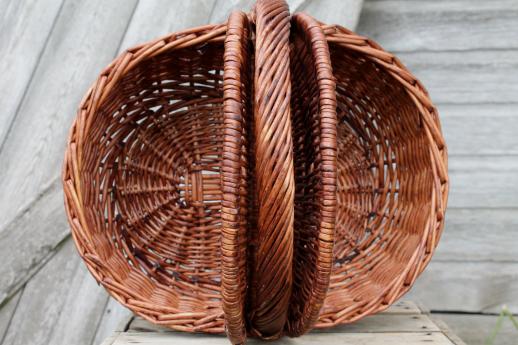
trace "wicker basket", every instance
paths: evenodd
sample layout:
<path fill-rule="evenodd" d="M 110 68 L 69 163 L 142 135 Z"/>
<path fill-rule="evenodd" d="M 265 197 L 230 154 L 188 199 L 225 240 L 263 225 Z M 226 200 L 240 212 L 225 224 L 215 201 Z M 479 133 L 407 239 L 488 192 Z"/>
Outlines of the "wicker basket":
<path fill-rule="evenodd" d="M 338 26 L 327 26 L 302 13 L 290 17 L 287 5 L 279 0 L 260 0 L 250 15 L 234 11 L 226 24 L 200 27 L 166 36 L 126 51 L 104 70 L 83 100 L 69 136 L 63 171 L 66 210 L 78 251 L 92 274 L 118 301 L 151 322 L 188 332 L 226 333 L 233 344 L 244 343 L 247 335 L 270 339 L 286 334 L 296 337 L 314 327 L 331 327 L 383 310 L 408 290 L 430 259 L 442 231 L 448 188 L 446 150 L 436 111 L 421 84 L 396 59 L 373 42 Z"/>

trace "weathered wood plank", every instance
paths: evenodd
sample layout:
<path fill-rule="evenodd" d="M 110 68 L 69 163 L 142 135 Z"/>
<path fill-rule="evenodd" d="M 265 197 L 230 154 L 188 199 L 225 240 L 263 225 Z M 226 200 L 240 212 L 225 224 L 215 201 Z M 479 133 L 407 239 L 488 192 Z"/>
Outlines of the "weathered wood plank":
<path fill-rule="evenodd" d="M 16 309 L 23 290 L 17 292 L 13 297 L 0 306 L 0 344 L 2 344 L 2 341 L 9 326 L 12 318 Z"/>
<path fill-rule="evenodd" d="M 434 314 L 432 316 L 433 321 L 441 320 L 445 322 L 449 328 L 465 342 L 470 345 L 484 345 L 486 340 L 496 325 L 497 316 L 489 315 L 442 313 Z M 515 329 L 509 320 L 505 320 L 501 330 L 496 338 L 495 345 L 515 345 L 518 337 L 518 330 Z"/>
<path fill-rule="evenodd" d="M 437 332 L 430 332 L 410 333 L 351 333 L 346 335 L 334 333 L 313 333 L 296 339 L 296 343 L 301 345 L 310 344 L 348 344 L 377 345 L 381 344 L 388 345 L 412 345 L 424 343 L 432 345 L 451 345 L 452 343 L 444 334 Z M 206 344 L 209 342 L 214 345 L 221 344 L 228 344 L 228 340 L 221 336 L 210 336 L 198 334 L 192 334 L 178 333 L 173 336 L 169 333 L 145 333 L 136 332 L 134 333 L 123 333 L 119 335 L 113 343 L 113 345 L 127 345 L 131 344 L 152 345 L 170 344 L 172 343 L 184 345 Z M 293 344 L 294 340 L 286 337 L 274 342 L 279 345 L 288 344 Z M 263 344 L 264 341 L 253 339 L 249 339 L 248 344 Z"/>
<path fill-rule="evenodd" d="M 514 262 L 436 262 L 432 260 L 428 267 L 418 279 L 411 291 L 405 298 L 421 301 L 433 311 L 461 311 L 479 313 L 499 313 L 502 305 L 506 304 L 514 312 L 518 312 L 518 265 Z"/>
<path fill-rule="evenodd" d="M 448 327 L 445 322 L 439 319 L 435 318 L 431 316 L 435 324 L 440 328 L 442 333 L 452 342 L 457 345 L 466 345 L 464 341 Z"/>
<path fill-rule="evenodd" d="M 96 328 L 102 320 L 102 312 L 107 302 L 108 296 L 104 288 L 98 285 L 88 271 L 82 262 L 71 280 L 60 283 L 67 286 L 68 290 L 66 294 L 66 299 L 59 318 L 55 320 L 54 327 L 49 343 L 55 345 L 67 345 L 71 344 L 80 345 L 89 345 L 95 337 Z M 73 255 L 78 255 L 74 252 Z"/>
<path fill-rule="evenodd" d="M 96 327 L 107 299 L 106 292 L 96 284 L 80 260 L 72 241 L 68 240 L 51 260 L 27 283 L 4 341 L 4 345 L 62 344 L 89 345 L 93 339 Z"/>
<path fill-rule="evenodd" d="M 118 333 L 117 333 L 113 335 L 108 337 L 101 343 L 95 343 L 92 345 L 98 345 L 96 344 L 105 345 L 113 345 L 119 335 Z"/>
<path fill-rule="evenodd" d="M 458 208 L 518 208 L 518 161 L 517 156 L 456 156 L 449 159 L 449 173 L 451 185 L 449 202 L 448 206 Z"/>
<path fill-rule="evenodd" d="M 93 341 L 91 345 L 96 345 L 101 343 L 103 339 L 104 339 L 114 332 L 120 324 L 122 320 L 126 319 L 132 314 L 130 310 L 124 307 L 113 298 L 109 298 L 108 302 L 105 308 Z"/>
<path fill-rule="evenodd" d="M 444 232 L 434 257 L 434 261 L 485 261 L 518 262 L 517 240 L 518 218 L 518 209 L 465 209 L 449 208 L 446 213 L 446 220 Z"/>
<path fill-rule="evenodd" d="M 363 0 L 326 0 L 325 6 L 322 6 L 322 2 L 315 0 L 287 0 L 291 13 L 300 12 L 306 12 L 321 21 L 330 24 L 337 23 L 354 29 L 358 22 L 359 16 L 362 6 Z M 241 10 L 247 12 L 252 9 L 255 0 L 216 0 L 215 4 L 210 17 L 210 22 L 215 23 L 224 22 L 233 9 Z M 329 9 L 333 9 L 331 12 Z"/>
<path fill-rule="evenodd" d="M 518 87 L 518 50 L 505 50 L 499 51 L 489 50 L 487 51 L 471 51 L 461 52 L 449 51 L 435 52 L 425 51 L 401 53 L 397 55 L 413 74 L 422 81 L 430 93 L 432 100 L 437 104 L 446 103 L 517 103 Z"/>
<path fill-rule="evenodd" d="M 418 331 L 436 332 L 441 331 L 426 314 L 415 315 L 409 314 L 404 314 L 400 315 L 394 314 L 381 314 L 370 316 L 351 324 L 341 325 L 333 328 L 322 330 L 319 332 L 342 333 L 377 333 L 400 332 L 414 332 Z"/>
<path fill-rule="evenodd" d="M 354 30 L 358 24 L 364 0 L 326 0 L 324 5 L 321 1 L 314 0 L 312 1 L 293 1 L 293 4 L 290 4 L 290 9 L 292 13 L 297 12 L 305 12 L 311 15 L 320 21 L 327 24 L 338 24 Z"/>
<path fill-rule="evenodd" d="M 47 1 L 30 0 L 26 1 L 10 0 L 2 0 L 0 4 L 0 76 L 0 88 L 1 92 L 0 97 L 0 131 L 0 150 L 16 113 L 17 108 L 23 97 L 26 88 L 29 83 L 34 70 L 38 63 L 40 55 L 51 31 L 56 17 L 61 7 L 63 0 Z"/>
<path fill-rule="evenodd" d="M 518 48 L 518 20 L 518 2 L 511 0 L 475 1 L 465 0 L 422 1 L 416 0 L 392 0 L 390 1 L 366 1 L 362 13 L 358 30 L 361 33 L 374 39 L 379 42 L 387 49 L 394 51 L 423 50 L 457 50 L 480 49 L 499 49 Z"/>
<path fill-rule="evenodd" d="M 442 127 L 448 148 L 448 152 L 450 156 L 457 155 L 518 155 L 518 137 L 516 134 L 516 128 L 518 128 L 518 104 L 486 104 L 464 105 L 439 105 L 438 108 L 441 119 Z"/>
<path fill-rule="evenodd" d="M 29 87 L 0 155 L 1 168 L 0 173 L 0 208 L 5 216 L 0 221 L 0 230 L 40 194 L 59 174 L 67 132 L 81 98 L 103 66 L 107 64 L 116 52 L 137 0 L 97 1 L 82 1 L 72 0 L 65 3 Z"/>
<path fill-rule="evenodd" d="M 419 308 L 414 302 L 406 300 L 400 300 L 392 305 L 386 310 L 382 313 L 385 314 L 397 315 L 400 314 L 421 314 L 422 312 Z"/>
<path fill-rule="evenodd" d="M 172 1 L 168 0 L 159 0 L 157 1 L 143 1 L 139 2 L 132 19 L 131 23 L 123 40 L 121 46 L 124 49 L 146 42 L 169 33 L 178 31 L 193 27 L 207 24 L 213 8 L 215 4 L 215 0 L 204 0 L 190 1 L 176 0 Z M 151 21 L 154 25 L 149 25 Z"/>
<path fill-rule="evenodd" d="M 238 10 L 248 12 L 252 10 L 255 0 L 216 0 L 213 7 L 209 20 L 210 23 L 221 23 L 227 21 L 228 17 L 232 10 Z M 287 1 L 290 6 L 293 6 L 293 1 Z"/>
<path fill-rule="evenodd" d="M 15 291 L 29 279 L 50 256 L 57 246 L 69 233 L 64 211 L 61 184 L 57 181 L 24 212 L 0 233 L 0 262 L 4 263 L 0 267 L 0 303 L 11 296 Z"/>

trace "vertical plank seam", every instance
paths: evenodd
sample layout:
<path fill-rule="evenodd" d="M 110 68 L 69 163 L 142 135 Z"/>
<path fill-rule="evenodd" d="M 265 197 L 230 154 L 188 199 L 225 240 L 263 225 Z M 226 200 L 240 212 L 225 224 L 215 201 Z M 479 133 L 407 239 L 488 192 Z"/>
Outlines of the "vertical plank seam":
<path fill-rule="evenodd" d="M 23 294 L 25 290 L 25 283 L 20 290 L 20 294 L 14 308 L 11 313 L 9 320 L 3 334 L 1 336 L 0 341 L 0 345 L 3 345 L 6 337 L 10 328 L 11 324 L 19 304 L 23 296 Z M 6 305 L 4 304 L 1 306 L 3 307 Z"/>
<path fill-rule="evenodd" d="M 95 330 L 92 334 L 91 340 L 88 343 L 92 345 L 97 345 L 94 343 L 96 339 L 102 322 L 105 314 L 106 314 L 108 307 L 110 299 L 110 296 L 108 295 L 105 302 L 99 317 L 96 324 Z M 97 287 L 101 288 L 99 285 Z"/>

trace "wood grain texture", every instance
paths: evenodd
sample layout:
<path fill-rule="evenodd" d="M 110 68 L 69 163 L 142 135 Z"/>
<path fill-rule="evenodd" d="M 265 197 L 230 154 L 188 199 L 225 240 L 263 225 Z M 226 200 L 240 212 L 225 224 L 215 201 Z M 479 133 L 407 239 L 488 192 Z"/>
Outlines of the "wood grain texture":
<path fill-rule="evenodd" d="M 136 0 L 100 1 L 84 1 L 70 0 L 65 3 L 41 59 L 9 135 L 0 154 L 1 167 L 0 172 L 0 208 L 5 216 L 0 221 L 0 230 L 31 202 L 59 175 L 66 136 L 77 106 L 84 93 L 103 67 L 113 58 L 134 8 Z"/>
<path fill-rule="evenodd" d="M 321 21 L 331 24 L 335 23 L 343 25 L 353 30 L 357 26 L 360 14 L 362 8 L 363 0 L 325 0 L 325 2 L 314 0 L 288 0 L 287 2 L 290 8 L 290 13 L 305 12 Z M 237 9 L 247 12 L 252 9 L 255 0 L 216 0 L 210 18 L 210 23 L 217 23 L 225 21 L 232 10 Z"/>
<path fill-rule="evenodd" d="M 428 267 L 418 279 L 409 294 L 405 297 L 421 302 L 433 311 L 459 311 L 477 313 L 496 313 L 500 312 L 502 305 L 506 304 L 513 312 L 518 312 L 518 265 L 514 262 L 441 262 L 432 261 Z"/>
<path fill-rule="evenodd" d="M 46 0 L 42 1 L 36 0 L 19 1 L 15 0 L 1 0 L 0 5 L 0 73 L 0 88 L 2 92 L 0 96 L 0 140 L 0 150 L 13 120 L 35 68 L 38 64 L 40 55 L 52 31 L 53 25 L 62 5 L 63 0 Z"/>
<path fill-rule="evenodd" d="M 518 155 L 518 137 L 515 132 L 518 127 L 518 104 L 479 104 L 461 105 L 446 104 L 438 106 L 442 127 L 448 146 L 448 153 L 453 161 L 456 155 Z"/>
<path fill-rule="evenodd" d="M 1 345 L 6 333 L 6 332 L 9 327 L 11 323 L 12 318 L 17 307 L 19 301 L 22 294 L 23 290 L 19 291 L 13 296 L 8 300 L 4 301 L 6 302 L 0 306 L 0 343 Z"/>
<path fill-rule="evenodd" d="M 338 24 L 348 28 L 354 30 L 358 24 L 364 0 L 327 0 L 324 2 L 316 0 L 312 1 L 298 1 L 288 2 L 292 13 L 297 12 L 305 12 L 322 22 L 329 24 Z"/>
<path fill-rule="evenodd" d="M 396 54 L 400 59 L 417 78 L 423 83 L 430 93 L 432 99 L 436 104 L 447 103 L 460 104 L 501 103 L 518 103 L 518 50 L 479 50 L 462 52 L 454 51 L 425 51 L 407 52 Z M 383 41 L 378 42 L 383 46 Z"/>
<path fill-rule="evenodd" d="M 7 226 L 0 234 L 0 273 L 0 304 L 10 297 L 22 285 L 46 262 L 61 241 L 70 234 L 64 213 L 63 200 L 61 185 L 56 181 L 37 198 L 20 216 Z"/>
<path fill-rule="evenodd" d="M 484 345 L 487 338 L 490 335 L 496 324 L 497 316 L 493 315 L 481 315 L 459 314 L 454 314 L 434 313 L 431 316 L 434 321 L 441 320 L 445 322 L 451 330 L 465 342 L 470 345 Z M 518 337 L 518 331 L 513 326 L 509 319 L 504 321 L 503 326 L 495 341 L 495 345 L 516 345 L 516 340 Z"/>
<path fill-rule="evenodd" d="M 198 0 L 194 1 L 172 0 L 160 0 L 156 1 L 141 1 L 139 2 L 121 45 L 121 50 L 129 48 L 135 45 L 147 42 L 167 34 L 173 32 L 201 25 L 206 25 L 213 9 L 215 4 L 215 0 Z M 152 25 L 149 24 L 152 19 Z"/>
<path fill-rule="evenodd" d="M 366 1 L 362 13 L 358 31 L 363 34 L 383 44 L 386 49 L 393 51 L 436 50 L 504 49 L 518 48 L 518 23 L 516 19 L 518 15 L 518 2 L 511 0 L 475 1 L 457 0 L 422 1 L 417 0 L 391 0 L 387 1 Z"/>
<path fill-rule="evenodd" d="M 516 156 L 459 156 L 449 160 L 450 188 L 449 208 L 518 208 L 518 160 Z M 497 250 L 497 247 L 493 247 L 493 251 Z"/>
<path fill-rule="evenodd" d="M 518 262 L 517 242 L 518 215 L 518 208 L 504 208 L 500 209 L 482 208 L 450 208 L 446 214 L 446 222 L 443 234 L 433 260 L 449 262 L 454 261 L 463 262 L 468 261 L 477 262 L 481 261 L 494 262 Z"/>
<path fill-rule="evenodd" d="M 98 286 L 82 264 L 72 241 L 68 240 L 60 249 L 56 255 L 42 268 L 26 286 L 24 290 L 3 343 L 4 345 L 61 344 L 90 344 L 92 339 L 103 307 L 106 302 L 107 296 L 103 289 Z"/>
<path fill-rule="evenodd" d="M 119 327 L 120 323 L 131 315 L 132 315 L 131 311 L 120 304 L 113 298 L 109 298 L 107 303 L 105 307 L 97 329 L 95 335 L 92 345 L 96 345 L 99 344 L 106 338 L 110 335 Z"/>

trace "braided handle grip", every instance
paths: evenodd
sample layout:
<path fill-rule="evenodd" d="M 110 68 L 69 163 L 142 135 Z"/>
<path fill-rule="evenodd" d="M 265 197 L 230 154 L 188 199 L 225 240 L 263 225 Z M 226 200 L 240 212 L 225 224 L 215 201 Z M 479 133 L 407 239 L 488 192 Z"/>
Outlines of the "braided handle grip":
<path fill-rule="evenodd" d="M 294 178 L 292 132 L 290 108 L 291 90 L 289 55 L 290 15 L 288 6 L 285 1 L 275 0 L 258 0 L 255 7 L 256 41 L 255 54 L 254 97 L 254 116 L 255 160 L 257 227 L 253 240 L 257 245 L 253 253 L 252 266 L 252 282 L 249 295 L 250 326 L 252 334 L 265 338 L 275 339 L 281 335 L 286 322 L 292 287 L 293 232 L 295 183 Z"/>

